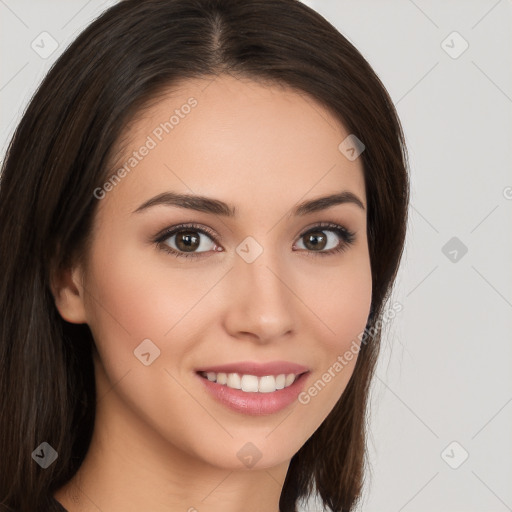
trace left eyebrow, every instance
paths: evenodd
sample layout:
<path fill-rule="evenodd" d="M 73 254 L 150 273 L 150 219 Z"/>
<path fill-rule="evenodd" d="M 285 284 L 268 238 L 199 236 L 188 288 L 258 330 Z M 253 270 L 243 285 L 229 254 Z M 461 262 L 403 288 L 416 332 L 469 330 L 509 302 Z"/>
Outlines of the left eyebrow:
<path fill-rule="evenodd" d="M 165 192 L 154 197 L 148 200 L 138 207 L 133 213 L 139 213 L 148 209 L 153 206 L 162 205 L 184 208 L 232 218 L 236 216 L 237 211 L 235 207 L 217 199 L 201 196 L 185 194 L 180 194 L 172 192 Z M 351 203 L 356 205 L 364 211 L 365 207 L 363 203 L 358 196 L 348 190 L 343 192 L 321 197 L 311 200 L 305 201 L 294 207 L 291 213 L 293 215 L 302 216 L 326 209 L 339 204 Z"/>
<path fill-rule="evenodd" d="M 365 208 L 363 202 L 353 193 L 349 191 L 344 191 L 340 193 L 322 197 L 300 203 L 292 212 L 292 214 L 300 216 L 326 209 L 339 204 L 350 203 L 355 204 L 365 212 Z"/>

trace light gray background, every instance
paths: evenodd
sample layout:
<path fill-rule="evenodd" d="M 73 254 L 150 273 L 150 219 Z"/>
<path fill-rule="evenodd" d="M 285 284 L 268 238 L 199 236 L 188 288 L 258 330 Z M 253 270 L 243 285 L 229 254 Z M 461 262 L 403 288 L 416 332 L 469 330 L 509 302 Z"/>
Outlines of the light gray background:
<path fill-rule="evenodd" d="M 382 352 L 372 392 L 368 469 L 363 504 L 358 510 L 368 512 L 512 512 L 512 211 L 512 0 L 437 1 L 387 0 L 303 0 L 333 23 L 366 57 L 388 89 L 402 121 L 408 145 L 411 165 L 411 206 L 405 255 L 392 299 L 404 307 L 391 324 L 386 325 Z M 87 24 L 115 1 L 30 1 L 0 0 L 1 73 L 0 80 L 0 140 L 4 156 L 8 141 L 30 97 L 52 63 Z M 55 52 L 43 60 L 30 45 L 45 30 L 60 44 Z M 321 511 L 313 503 L 306 510 Z M 443 248 L 455 236 L 455 245 Z M 461 55 L 465 40 L 469 46 Z"/>

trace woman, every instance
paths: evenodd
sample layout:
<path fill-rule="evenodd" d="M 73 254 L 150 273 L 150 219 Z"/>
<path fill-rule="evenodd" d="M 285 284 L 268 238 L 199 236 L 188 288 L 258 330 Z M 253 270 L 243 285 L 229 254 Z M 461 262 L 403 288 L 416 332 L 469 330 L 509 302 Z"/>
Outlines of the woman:
<path fill-rule="evenodd" d="M 0 194 L 1 286 L 1 415 L 0 502 L 6 511 L 257 510 L 289 512 L 315 492 L 332 511 L 352 511 L 362 493 L 368 389 L 379 349 L 380 329 L 404 245 L 408 199 L 407 155 L 401 125 L 388 93 L 365 59 L 329 22 L 296 0 L 126 0 L 105 11 L 60 57 L 36 92 L 13 137 L 2 170 Z"/>

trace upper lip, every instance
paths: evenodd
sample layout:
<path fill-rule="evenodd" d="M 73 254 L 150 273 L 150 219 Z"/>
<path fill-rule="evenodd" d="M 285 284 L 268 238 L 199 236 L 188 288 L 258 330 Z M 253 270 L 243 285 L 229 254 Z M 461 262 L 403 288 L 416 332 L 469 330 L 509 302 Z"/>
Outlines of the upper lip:
<path fill-rule="evenodd" d="M 290 362 L 282 361 L 273 361 L 265 363 L 257 362 L 246 361 L 242 362 L 236 362 L 220 365 L 197 368 L 197 372 L 231 373 L 235 373 L 258 376 L 259 377 L 271 375 L 290 374 L 295 374 L 297 375 L 309 371 L 309 369 L 302 365 Z"/>

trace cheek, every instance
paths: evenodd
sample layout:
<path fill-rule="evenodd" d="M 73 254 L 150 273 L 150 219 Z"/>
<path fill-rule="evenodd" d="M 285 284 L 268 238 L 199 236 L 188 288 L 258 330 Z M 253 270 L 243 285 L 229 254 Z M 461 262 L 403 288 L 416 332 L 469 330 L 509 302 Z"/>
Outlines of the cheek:
<path fill-rule="evenodd" d="M 99 350 L 109 355 L 109 359 L 123 360 L 127 363 L 133 363 L 133 350 L 146 338 L 157 339 L 169 328 L 172 320 L 173 304 L 162 304 L 160 294 L 166 283 L 159 283 L 157 287 L 146 266 L 129 247 L 123 247 L 120 241 L 113 237 L 102 242 L 98 241 L 92 257 L 92 262 L 86 281 L 88 299 L 86 303 L 88 322 Z"/>
<path fill-rule="evenodd" d="M 317 315 L 321 321 L 315 322 L 318 327 L 316 339 L 318 343 L 315 352 L 319 357 L 318 375 L 330 370 L 332 378 L 327 377 L 329 390 L 324 395 L 326 411 L 335 403 L 346 386 L 353 372 L 358 356 L 361 336 L 365 330 L 371 306 L 372 292 L 372 278 L 370 262 L 367 253 L 361 252 L 346 260 L 344 265 L 340 265 L 336 270 L 329 268 L 324 275 L 318 277 L 319 286 L 310 287 L 314 292 L 314 296 L 310 297 L 311 308 Z"/>
<path fill-rule="evenodd" d="M 330 334 L 325 339 L 327 349 L 337 351 L 342 349 L 360 334 L 365 328 L 370 311 L 372 295 L 372 280 L 371 269 L 368 255 L 364 253 L 347 261 L 345 265 L 341 264 L 338 269 L 329 268 L 324 276 L 318 276 L 320 286 L 309 287 L 315 291 L 315 295 L 311 298 L 313 309 L 324 323 L 327 330 Z"/>
<path fill-rule="evenodd" d="M 310 324 L 314 345 L 309 346 L 310 359 L 317 362 L 314 373 L 298 398 L 301 410 L 308 411 L 300 429 L 305 440 L 324 421 L 339 400 L 352 377 L 359 353 L 360 337 L 366 326 L 371 305 L 372 289 L 371 269 L 368 257 L 363 254 L 351 261 L 346 261 L 346 265 L 341 265 L 336 269 L 330 268 L 318 276 L 318 286 L 310 286 L 309 304 L 319 319 L 314 320 L 313 316 Z M 311 285 L 311 277 L 307 280 Z"/>
<path fill-rule="evenodd" d="M 200 268 L 190 269 L 185 261 L 182 268 L 169 269 L 169 255 L 155 253 L 152 249 L 143 251 L 128 245 L 122 248 L 122 241 L 112 237 L 107 241 L 98 244 L 92 260 L 91 271 L 86 280 L 88 293 L 87 312 L 90 326 L 99 349 L 110 359 L 115 359 L 127 364 L 133 364 L 133 350 L 145 339 L 150 339 L 162 350 L 171 340 L 174 355 L 188 349 L 186 333 L 197 324 L 197 315 L 204 312 L 199 303 L 208 290 L 222 277 L 225 269 Z"/>

